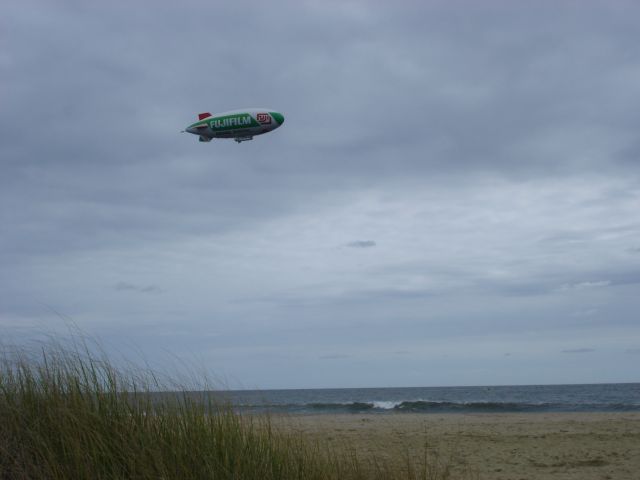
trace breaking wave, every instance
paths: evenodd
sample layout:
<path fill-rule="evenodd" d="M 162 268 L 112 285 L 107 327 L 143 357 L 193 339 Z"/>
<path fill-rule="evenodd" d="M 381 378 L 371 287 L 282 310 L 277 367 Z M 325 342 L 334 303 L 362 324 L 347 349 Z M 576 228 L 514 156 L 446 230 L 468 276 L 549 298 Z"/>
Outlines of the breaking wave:
<path fill-rule="evenodd" d="M 426 400 L 408 400 L 404 401 L 377 401 L 353 402 L 284 404 L 236 405 L 240 410 L 303 413 L 390 413 L 394 412 L 403 413 L 469 413 L 532 412 L 591 412 L 640 411 L 640 404 L 636 403 L 545 403 L 491 402 L 477 401 L 469 402 L 432 401 Z"/>

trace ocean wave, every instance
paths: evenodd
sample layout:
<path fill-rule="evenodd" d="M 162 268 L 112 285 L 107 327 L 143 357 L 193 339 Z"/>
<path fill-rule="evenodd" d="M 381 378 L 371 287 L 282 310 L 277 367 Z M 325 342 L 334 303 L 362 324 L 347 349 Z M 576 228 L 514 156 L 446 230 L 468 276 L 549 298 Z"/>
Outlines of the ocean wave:
<path fill-rule="evenodd" d="M 374 403 L 364 402 L 349 402 L 345 403 L 317 403 L 301 404 L 300 406 L 304 407 L 308 407 L 312 409 L 319 410 L 343 410 L 364 411 L 374 409 L 375 407 Z"/>
<path fill-rule="evenodd" d="M 390 401 L 374 401 L 373 404 L 374 408 L 385 410 L 390 410 L 394 409 L 404 402 Z"/>
<path fill-rule="evenodd" d="M 477 401 L 461 402 L 421 400 L 387 401 L 374 400 L 370 401 L 336 402 L 318 402 L 287 404 L 275 404 L 235 405 L 240 409 L 282 412 L 335 413 L 388 413 L 393 412 L 404 413 L 451 413 L 514 412 L 575 412 L 640 411 L 640 406 L 636 403 L 551 403 L 543 402 L 537 403 L 513 402 Z"/>

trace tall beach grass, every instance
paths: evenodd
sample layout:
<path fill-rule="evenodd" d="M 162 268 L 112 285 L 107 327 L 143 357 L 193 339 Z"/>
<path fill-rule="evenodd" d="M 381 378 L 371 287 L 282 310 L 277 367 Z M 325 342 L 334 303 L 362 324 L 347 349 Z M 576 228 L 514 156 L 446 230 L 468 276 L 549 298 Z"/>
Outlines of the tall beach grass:
<path fill-rule="evenodd" d="M 244 416 L 237 413 L 228 405 L 215 404 L 208 395 L 196 396 L 184 389 L 176 388 L 174 382 L 162 382 L 149 369 L 118 369 L 107 357 L 76 338 L 69 343 L 50 342 L 36 350 L 3 347 L 0 357 L 0 479 L 319 479 L 364 479 L 375 478 L 440 480 L 450 478 L 449 466 L 435 458 L 403 459 L 401 468 L 374 458 L 360 457 L 347 449 L 337 451 L 293 433 L 280 431 L 273 427 L 268 416 Z M 157 395 L 168 390 L 176 392 L 170 395 Z"/>

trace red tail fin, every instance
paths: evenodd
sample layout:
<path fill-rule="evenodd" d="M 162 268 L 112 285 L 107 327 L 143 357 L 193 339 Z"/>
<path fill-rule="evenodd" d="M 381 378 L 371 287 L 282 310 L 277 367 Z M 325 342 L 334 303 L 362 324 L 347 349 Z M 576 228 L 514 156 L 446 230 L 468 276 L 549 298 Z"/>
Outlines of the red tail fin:
<path fill-rule="evenodd" d="M 203 113 L 198 114 L 199 120 L 202 120 L 206 118 L 211 117 L 211 113 L 207 112 Z"/>

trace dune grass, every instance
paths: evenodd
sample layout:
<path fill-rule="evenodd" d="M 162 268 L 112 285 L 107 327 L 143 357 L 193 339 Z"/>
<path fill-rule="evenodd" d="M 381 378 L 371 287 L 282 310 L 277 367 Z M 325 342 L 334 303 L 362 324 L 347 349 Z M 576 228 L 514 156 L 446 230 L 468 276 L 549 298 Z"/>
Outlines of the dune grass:
<path fill-rule="evenodd" d="M 84 342 L 74 341 L 69 344 L 49 343 L 34 353 L 24 349 L 4 348 L 0 360 L 0 479 L 316 479 L 321 480 L 385 478 L 439 480 L 451 478 L 448 466 L 435 460 L 405 458 L 403 468 L 392 467 L 390 463 L 372 458 L 359 458 L 355 452 L 347 450 L 336 451 L 292 433 L 279 431 L 272 426 L 268 416 L 244 416 L 234 412 L 230 406 L 215 404 L 207 394 L 199 398 L 183 388 L 171 395 L 158 395 L 158 392 L 177 389 L 159 381 L 156 375 L 145 369 L 116 369 L 104 354 L 97 353 Z"/>

